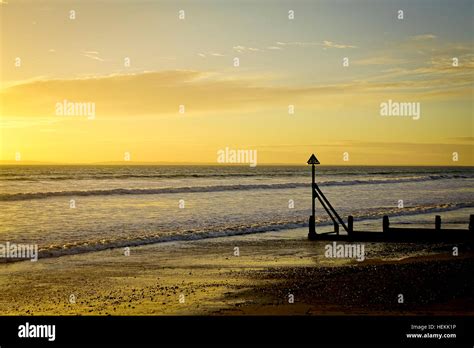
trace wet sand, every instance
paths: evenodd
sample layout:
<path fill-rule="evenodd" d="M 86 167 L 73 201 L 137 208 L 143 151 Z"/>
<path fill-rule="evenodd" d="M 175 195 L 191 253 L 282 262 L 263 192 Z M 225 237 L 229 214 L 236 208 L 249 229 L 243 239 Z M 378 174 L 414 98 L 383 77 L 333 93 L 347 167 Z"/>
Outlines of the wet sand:
<path fill-rule="evenodd" d="M 452 256 L 452 245 L 444 244 L 419 245 L 409 244 L 366 244 L 366 259 L 362 262 L 349 259 L 329 259 L 324 257 L 324 242 L 307 242 L 305 229 L 291 231 L 182 242 L 164 243 L 132 248 L 128 257 L 122 248 L 90 253 L 0 265 L 0 305 L 3 315 L 336 315 L 340 314 L 363 315 L 474 314 L 474 254 L 468 245 L 459 245 L 460 256 Z M 399 294 L 403 294 L 403 303 L 399 303 Z"/>

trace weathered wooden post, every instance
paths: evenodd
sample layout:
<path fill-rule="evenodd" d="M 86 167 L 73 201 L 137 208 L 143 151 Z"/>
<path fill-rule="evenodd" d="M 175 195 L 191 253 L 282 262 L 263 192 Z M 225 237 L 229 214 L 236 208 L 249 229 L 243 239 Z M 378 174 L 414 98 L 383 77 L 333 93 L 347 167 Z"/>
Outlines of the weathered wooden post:
<path fill-rule="evenodd" d="M 307 164 L 312 164 L 312 214 L 309 219 L 309 228 L 308 239 L 312 240 L 317 239 L 317 236 L 315 226 L 315 201 L 317 197 L 316 198 L 315 181 L 315 165 L 320 163 L 314 154 L 313 153 L 307 162 Z"/>
<path fill-rule="evenodd" d="M 389 233 L 390 228 L 389 217 L 387 216 L 383 216 L 383 233 Z"/>
<path fill-rule="evenodd" d="M 435 228 L 436 232 L 440 232 L 441 230 L 441 216 L 437 215 L 435 217 Z"/>
<path fill-rule="evenodd" d="M 349 215 L 348 218 L 348 234 L 351 234 L 353 231 L 353 216 Z"/>

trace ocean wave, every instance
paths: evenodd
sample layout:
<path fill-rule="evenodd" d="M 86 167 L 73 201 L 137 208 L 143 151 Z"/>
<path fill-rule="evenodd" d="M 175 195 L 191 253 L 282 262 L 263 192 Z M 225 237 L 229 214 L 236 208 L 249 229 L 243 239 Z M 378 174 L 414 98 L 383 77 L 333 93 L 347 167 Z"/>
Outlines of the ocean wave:
<path fill-rule="evenodd" d="M 309 187 L 309 183 L 294 182 L 292 183 L 254 184 L 245 184 L 223 185 L 174 187 L 134 189 L 122 188 L 98 190 L 82 190 L 60 191 L 37 192 L 27 193 L 0 194 L 0 201 L 19 201 L 50 198 L 55 197 L 88 196 L 130 195 L 172 194 L 179 193 L 199 193 L 216 192 L 240 190 L 260 190 L 283 189 L 289 189 Z M 362 185 L 385 184 L 390 184 L 418 182 L 447 179 L 457 179 L 461 177 L 455 175 L 429 175 L 425 176 L 420 176 L 396 178 L 378 179 L 364 179 L 336 181 L 330 180 L 318 182 L 320 186 L 343 186 Z"/>
<path fill-rule="evenodd" d="M 85 175 L 84 174 L 78 175 L 42 175 L 36 174 L 33 176 L 27 174 L 23 175 L 14 174 L 10 176 L 6 174 L 2 176 L 0 173 L 0 181 L 37 181 L 52 180 L 56 181 L 69 180 L 99 180 L 122 179 L 163 179 L 208 178 L 245 177 L 268 176 L 272 177 L 277 175 L 246 173 L 233 173 L 211 174 L 205 174 L 194 173 L 190 174 L 114 174 L 106 175 L 108 174 Z M 282 176 L 298 176 L 302 173 L 287 173 Z"/>
<path fill-rule="evenodd" d="M 152 244 L 177 241 L 189 241 L 213 238 L 243 235 L 261 233 L 307 227 L 307 217 L 302 217 L 291 220 L 269 221 L 244 225 L 214 226 L 207 229 L 185 230 L 167 231 L 167 234 L 150 234 L 118 239 L 105 239 L 64 244 L 52 244 L 46 247 L 39 247 L 39 258 L 45 258 L 99 251 L 118 248 L 142 246 Z M 408 207 L 402 209 L 390 207 L 391 208 L 375 208 L 353 213 L 356 231 L 357 229 L 357 224 L 365 221 L 379 219 L 386 214 L 392 218 L 396 217 L 413 215 L 430 214 L 438 212 L 443 212 L 474 207 L 474 202 L 465 202 L 461 203 L 449 203 L 443 204 Z M 333 225 L 329 217 L 317 217 L 317 227 Z M 419 224 L 434 222 L 427 218 L 416 222 Z M 466 230 L 468 221 L 467 216 L 465 221 L 456 220 L 455 223 L 462 224 L 466 224 Z M 10 260 L 7 262 L 14 262 L 18 260 Z M 347 222 L 347 217 L 342 218 Z M 344 233 L 343 228 L 340 233 Z M 392 223 L 396 225 L 397 221 Z"/>
<path fill-rule="evenodd" d="M 29 181 L 33 182 L 37 181 L 96 180 L 116 180 L 139 179 L 175 179 L 210 178 L 250 178 L 273 178 L 296 177 L 304 177 L 308 175 L 307 170 L 282 170 L 270 171 L 266 169 L 261 171 L 256 170 L 252 172 L 232 172 L 227 170 L 207 172 L 153 173 L 119 173 L 101 172 L 90 173 L 77 171 L 77 172 L 65 174 L 46 172 L 37 172 L 33 173 L 29 172 L 21 173 L 17 171 L 4 171 L 0 170 L 0 182 L 5 181 Z M 355 171 L 340 169 L 336 171 L 330 170 L 324 170 L 320 171 L 321 175 L 329 177 L 352 176 L 371 176 L 375 175 L 379 176 L 392 175 L 421 175 L 437 177 L 468 178 L 474 177 L 474 172 L 466 172 L 470 169 L 450 170 L 448 174 L 440 174 L 428 172 L 421 172 L 418 170 L 396 170 L 392 171 L 384 170 L 377 170 Z"/>

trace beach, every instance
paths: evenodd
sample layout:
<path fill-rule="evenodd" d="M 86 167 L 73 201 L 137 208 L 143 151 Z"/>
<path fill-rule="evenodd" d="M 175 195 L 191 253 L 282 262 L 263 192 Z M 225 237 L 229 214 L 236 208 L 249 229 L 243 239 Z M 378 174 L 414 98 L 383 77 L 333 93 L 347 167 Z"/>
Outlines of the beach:
<path fill-rule="evenodd" d="M 473 246 L 461 243 L 356 243 L 354 255 L 327 254 L 327 248 L 333 247 L 332 242 L 308 241 L 308 217 L 311 213 L 310 174 L 307 167 L 293 166 L 232 167 L 222 166 L 4 166 L 0 168 L 0 247 L 9 252 L 11 247 L 29 247 L 31 261 L 21 261 L 11 253 L 0 259 L 0 306 L 4 315 L 328 315 L 466 314 L 473 312 Z M 473 213 L 472 191 L 474 176 L 473 167 L 328 167 L 318 168 L 316 181 L 343 219 L 353 214 L 355 231 L 382 231 L 382 216 L 389 215 L 391 227 L 434 227 L 434 215 L 441 215 L 443 228 L 468 229 L 469 215 Z M 316 209 L 316 229 L 318 233 L 331 232 L 333 224 L 318 203 Z"/>
<path fill-rule="evenodd" d="M 458 256 L 452 256 L 452 245 L 446 244 L 417 245 L 408 243 L 386 244 L 366 243 L 367 258 L 362 262 L 352 259 L 329 259 L 324 257 L 324 241 L 311 242 L 306 239 L 306 228 L 260 234 L 199 240 L 162 243 L 131 248 L 129 256 L 125 255 L 123 248 L 41 259 L 36 262 L 24 261 L 1 265 L 0 274 L 0 304 L 3 315 L 421 315 L 474 315 L 473 288 L 474 255 L 469 245 L 457 245 L 460 251 Z M 398 294 L 403 294 L 404 302 L 398 303 Z"/>
<path fill-rule="evenodd" d="M 444 1 L 414 0 L 305 1 L 133 0 L 114 1 L 0 0 L 1 35 L 0 136 L 0 348 L 20 346 L 79 345 L 247 346 L 392 345 L 474 345 L 474 61 L 473 0 Z"/>

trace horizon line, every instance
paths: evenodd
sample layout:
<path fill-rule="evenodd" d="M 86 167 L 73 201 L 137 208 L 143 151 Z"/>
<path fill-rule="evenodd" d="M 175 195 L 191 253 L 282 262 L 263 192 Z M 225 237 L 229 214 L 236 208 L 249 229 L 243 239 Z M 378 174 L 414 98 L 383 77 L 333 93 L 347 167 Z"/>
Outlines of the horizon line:
<path fill-rule="evenodd" d="M 255 168 L 261 166 L 298 166 L 305 167 L 310 166 L 306 163 L 299 164 L 295 163 L 267 163 L 259 164 L 254 167 L 249 166 L 249 164 L 243 163 L 234 164 L 230 163 L 224 164 L 220 164 L 212 162 L 131 162 L 120 161 L 84 163 L 52 162 L 30 161 L 0 161 L 0 167 L 3 166 L 205 166 L 228 167 L 244 167 Z M 352 166 L 367 167 L 474 167 L 474 164 L 457 164 L 452 165 L 442 164 L 332 164 L 319 164 L 318 166 L 348 167 Z"/>

